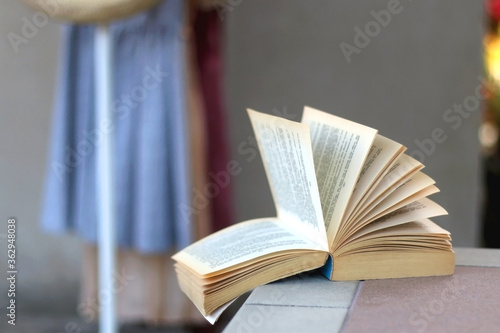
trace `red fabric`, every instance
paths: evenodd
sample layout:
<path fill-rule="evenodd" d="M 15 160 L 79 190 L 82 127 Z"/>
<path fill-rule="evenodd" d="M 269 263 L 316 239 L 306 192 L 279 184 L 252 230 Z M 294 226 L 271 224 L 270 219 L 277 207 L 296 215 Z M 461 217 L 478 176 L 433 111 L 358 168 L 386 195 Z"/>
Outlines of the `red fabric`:
<path fill-rule="evenodd" d="M 199 10 L 196 15 L 194 28 L 195 33 L 197 64 L 207 124 L 208 142 L 208 167 L 211 175 L 226 171 L 230 156 L 230 151 L 228 137 L 228 129 L 222 89 L 223 66 L 222 49 L 222 31 L 219 17 L 216 10 L 208 11 Z M 227 186 L 219 186 L 220 192 L 216 197 L 212 199 L 214 230 L 219 230 L 230 225 L 234 222 L 233 204 L 231 184 L 233 180 L 231 178 Z M 208 176 L 211 182 L 215 182 L 213 176 Z"/>

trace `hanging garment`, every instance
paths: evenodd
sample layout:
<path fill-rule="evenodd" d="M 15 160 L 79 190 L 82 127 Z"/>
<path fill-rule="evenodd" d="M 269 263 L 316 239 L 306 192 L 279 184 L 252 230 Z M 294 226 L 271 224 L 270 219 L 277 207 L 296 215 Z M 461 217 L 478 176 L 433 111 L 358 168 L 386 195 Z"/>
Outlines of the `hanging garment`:
<path fill-rule="evenodd" d="M 227 167 L 230 160 L 230 151 L 228 135 L 228 125 L 222 90 L 223 72 L 223 64 L 222 31 L 221 20 L 219 16 L 218 10 L 198 10 L 194 22 L 194 30 L 196 42 L 196 57 L 203 103 L 207 125 L 207 141 L 209 161 L 208 168 L 212 181 L 215 175 L 222 173 L 227 173 Z M 220 182 L 218 195 L 212 199 L 212 217 L 214 230 L 219 230 L 234 223 L 232 180 L 226 183 Z"/>
<path fill-rule="evenodd" d="M 73 26 L 65 27 L 56 101 L 53 133 L 42 219 L 43 230 L 60 233 L 72 231 L 88 242 L 95 243 L 97 235 L 96 217 L 95 170 L 96 147 L 104 131 L 111 131 L 115 141 L 114 187 L 116 204 L 117 238 L 119 246 L 146 254 L 165 253 L 176 247 L 181 248 L 192 242 L 193 236 L 189 208 L 192 204 L 190 197 L 191 185 L 190 136 L 186 110 L 186 13 L 185 2 L 181 0 L 167 0 L 152 10 L 110 25 L 114 54 L 114 127 L 110 128 L 109 123 L 95 123 L 94 67 L 94 26 Z"/>

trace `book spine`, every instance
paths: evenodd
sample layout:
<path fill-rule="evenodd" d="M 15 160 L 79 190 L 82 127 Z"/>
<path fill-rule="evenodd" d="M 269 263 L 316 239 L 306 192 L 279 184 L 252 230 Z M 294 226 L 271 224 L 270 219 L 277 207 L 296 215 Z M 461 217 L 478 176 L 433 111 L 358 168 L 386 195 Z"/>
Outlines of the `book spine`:
<path fill-rule="evenodd" d="M 331 280 L 333 276 L 333 256 L 330 254 L 328 257 L 328 258 L 323 266 L 320 270 L 322 274 L 326 277 Z"/>

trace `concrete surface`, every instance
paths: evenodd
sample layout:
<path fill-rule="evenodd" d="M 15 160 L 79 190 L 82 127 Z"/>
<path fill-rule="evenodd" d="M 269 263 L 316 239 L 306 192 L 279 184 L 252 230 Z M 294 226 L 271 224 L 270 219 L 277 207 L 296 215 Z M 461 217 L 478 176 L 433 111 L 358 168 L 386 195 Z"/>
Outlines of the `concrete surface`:
<path fill-rule="evenodd" d="M 299 332 L 340 332 L 345 324 L 346 317 L 352 306 L 360 283 L 356 281 L 340 282 L 332 282 L 317 273 L 310 273 L 305 275 L 301 275 L 262 286 L 255 289 L 225 329 L 223 333 L 244 332 L 275 333 L 284 332 L 288 333 Z M 494 250 L 463 248 L 456 248 L 456 264 L 460 266 L 493 267 L 500 267 L 500 250 Z M 371 299 L 371 308 L 374 313 L 379 311 L 377 307 L 383 306 L 383 299 Z M 391 284 L 391 279 L 385 280 L 372 280 Z M 408 326 L 410 331 L 415 327 Z M 391 317 L 383 320 L 390 321 Z M 399 281 L 404 279 L 394 279 Z"/>

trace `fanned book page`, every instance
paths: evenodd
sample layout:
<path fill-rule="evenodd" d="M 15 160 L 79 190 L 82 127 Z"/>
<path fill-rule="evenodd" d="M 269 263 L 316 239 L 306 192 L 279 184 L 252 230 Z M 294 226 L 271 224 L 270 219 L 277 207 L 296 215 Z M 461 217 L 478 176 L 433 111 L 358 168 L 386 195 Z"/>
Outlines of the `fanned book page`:
<path fill-rule="evenodd" d="M 315 170 L 313 162 L 309 129 L 307 125 L 260 113 L 252 110 L 248 110 L 255 134 L 277 211 L 278 219 L 297 229 L 328 249 L 327 240 Z"/>
<path fill-rule="evenodd" d="M 375 129 L 322 112 L 309 107 L 305 107 L 302 122 L 309 125 L 317 180 L 319 185 L 319 190 L 327 234 L 331 246 L 334 241 L 345 215 L 345 211 L 355 187 L 365 161 L 377 133 Z"/>

